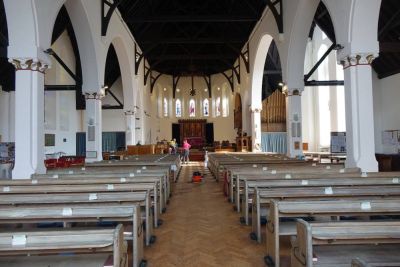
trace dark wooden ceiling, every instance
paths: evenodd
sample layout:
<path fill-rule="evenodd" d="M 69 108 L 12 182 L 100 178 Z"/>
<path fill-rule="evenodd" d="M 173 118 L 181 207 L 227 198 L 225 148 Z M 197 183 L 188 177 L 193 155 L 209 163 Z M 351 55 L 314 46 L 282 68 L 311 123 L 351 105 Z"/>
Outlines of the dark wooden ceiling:
<path fill-rule="evenodd" d="M 377 73 L 379 78 L 381 79 L 395 74 L 400 73 L 400 0 L 382 0 L 379 21 L 378 39 L 380 44 L 380 54 L 378 58 L 372 64 L 374 69 Z"/>
<path fill-rule="evenodd" d="M 182 75 L 207 75 L 221 72 L 232 68 L 233 63 L 238 57 L 238 53 L 247 41 L 250 33 L 267 5 L 267 0 L 251 0 L 245 1 L 223 0 L 214 1 L 208 0 L 200 1 L 186 0 L 167 1 L 155 0 L 121 0 L 119 10 L 153 69 L 167 74 Z M 380 57 L 373 62 L 373 67 L 379 78 L 384 78 L 400 72 L 400 0 L 382 0 L 382 5 L 380 11 L 378 37 L 380 44 Z M 0 0 L 0 83 L 5 91 L 15 90 L 15 71 L 7 59 L 8 33 L 3 0 Z M 331 40 L 335 43 L 335 37 L 333 25 L 327 9 L 321 2 L 317 10 L 310 32 L 312 38 L 313 28 L 317 25 L 324 31 Z M 267 81 L 269 90 L 276 87 L 281 78 L 279 62 L 279 56 L 272 48 L 266 60 L 265 73 L 270 76 Z M 64 7 L 54 25 L 53 43 L 67 27 L 70 36 L 75 43 L 72 27 Z M 108 60 L 105 84 L 115 79 L 115 74 L 111 70 L 117 68 L 118 62 L 115 56 Z M 77 56 L 79 59 L 79 51 L 74 44 Z"/>
<path fill-rule="evenodd" d="M 204 0 L 200 1 L 190 0 L 176 0 L 172 1 L 158 0 L 141 0 L 136 1 L 122 0 L 118 8 L 149 63 L 152 69 L 164 74 L 177 75 L 208 75 L 222 72 L 232 68 L 234 62 L 238 57 L 240 51 L 247 41 L 252 30 L 261 16 L 267 4 L 267 0 L 248 0 L 244 1 L 224 0 Z"/>

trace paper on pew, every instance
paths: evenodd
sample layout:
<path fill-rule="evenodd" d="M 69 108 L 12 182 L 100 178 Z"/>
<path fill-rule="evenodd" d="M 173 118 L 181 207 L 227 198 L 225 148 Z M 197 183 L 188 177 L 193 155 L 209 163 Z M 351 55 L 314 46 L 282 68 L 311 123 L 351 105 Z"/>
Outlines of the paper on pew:
<path fill-rule="evenodd" d="M 333 188 L 331 187 L 326 187 L 325 190 L 324 189 L 326 195 L 332 195 L 333 193 Z"/>
<path fill-rule="evenodd" d="M 263 167 L 262 169 L 263 171 L 267 171 L 269 169 L 267 167 Z"/>
<path fill-rule="evenodd" d="M 361 205 L 361 209 L 364 210 L 370 210 L 371 208 L 371 203 L 369 202 L 362 202 Z"/>
<path fill-rule="evenodd" d="M 345 173 L 345 169 L 340 169 L 339 172 L 341 173 Z"/>
<path fill-rule="evenodd" d="M 122 177 L 121 179 L 120 177 L 120 182 L 125 183 L 126 182 L 126 178 Z"/>
<path fill-rule="evenodd" d="M 292 178 L 291 174 L 286 174 L 285 177 L 285 179 L 291 179 Z"/>
<path fill-rule="evenodd" d="M 130 177 L 134 177 L 136 175 L 134 173 L 130 173 L 129 176 Z"/>
<path fill-rule="evenodd" d="M 67 173 L 69 174 L 73 174 L 75 172 L 71 170 Z"/>
<path fill-rule="evenodd" d="M 331 169 L 331 166 L 327 165 L 329 166 L 326 166 L 326 169 Z"/>
<path fill-rule="evenodd" d="M 27 241 L 27 239 L 26 235 L 13 235 L 12 238 L 12 246 L 25 246 Z"/>
<path fill-rule="evenodd" d="M 395 184 L 399 183 L 399 178 L 393 178 L 392 181 L 392 183 L 397 183 Z"/>
<path fill-rule="evenodd" d="M 62 213 L 63 216 L 72 216 L 72 208 L 63 208 Z"/>
<path fill-rule="evenodd" d="M 84 171 L 86 170 L 85 167 L 82 167 L 81 170 Z"/>
<path fill-rule="evenodd" d="M 38 182 L 38 180 L 34 179 L 30 182 L 33 184 L 37 184 Z"/>
<path fill-rule="evenodd" d="M 114 185 L 112 184 L 108 184 L 107 186 L 107 190 L 114 190 Z"/>
<path fill-rule="evenodd" d="M 10 187 L 9 186 L 5 186 L 4 188 L 3 186 L 3 192 L 10 192 Z"/>
<path fill-rule="evenodd" d="M 301 183 L 301 185 L 308 185 L 308 180 L 302 180 Z"/>
<path fill-rule="evenodd" d="M 272 170 L 271 173 L 272 174 L 276 174 L 278 172 L 276 170 Z"/>
<path fill-rule="evenodd" d="M 60 177 L 58 176 L 60 175 L 56 174 L 51 177 L 57 179 Z"/>
<path fill-rule="evenodd" d="M 141 173 L 141 170 L 137 170 L 137 173 Z"/>
<path fill-rule="evenodd" d="M 256 168 L 257 168 L 257 164 L 253 164 L 253 167 Z"/>
<path fill-rule="evenodd" d="M 97 193 L 93 193 L 89 194 L 89 200 L 97 200 L 98 198 Z"/>
<path fill-rule="evenodd" d="M 368 174 L 366 172 L 362 172 L 361 177 L 368 177 Z"/>
<path fill-rule="evenodd" d="M 145 170 L 148 168 L 145 166 L 143 166 L 142 169 Z"/>

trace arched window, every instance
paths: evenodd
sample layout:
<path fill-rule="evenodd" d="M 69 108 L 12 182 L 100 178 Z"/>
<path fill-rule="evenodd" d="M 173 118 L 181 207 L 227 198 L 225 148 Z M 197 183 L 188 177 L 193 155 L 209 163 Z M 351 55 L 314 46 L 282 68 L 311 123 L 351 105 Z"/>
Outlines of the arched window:
<path fill-rule="evenodd" d="M 225 96 L 222 100 L 222 115 L 223 117 L 227 117 L 228 116 L 229 110 L 228 100 Z"/>
<path fill-rule="evenodd" d="M 195 110 L 196 106 L 195 108 L 195 103 L 194 99 L 191 99 L 189 102 L 189 117 L 195 117 L 196 114 Z"/>
<path fill-rule="evenodd" d="M 163 111 L 164 117 L 168 117 L 168 101 L 166 97 L 164 97 L 163 102 Z"/>
<path fill-rule="evenodd" d="M 215 104 L 215 116 L 217 117 L 221 116 L 221 98 L 219 97 L 217 97 Z"/>
<path fill-rule="evenodd" d="M 177 99 L 175 105 L 175 111 L 176 117 L 181 117 L 182 115 L 182 109 L 181 100 L 179 99 Z"/>
<path fill-rule="evenodd" d="M 209 101 L 206 97 L 206 99 L 204 99 L 203 104 L 203 116 L 209 116 Z"/>

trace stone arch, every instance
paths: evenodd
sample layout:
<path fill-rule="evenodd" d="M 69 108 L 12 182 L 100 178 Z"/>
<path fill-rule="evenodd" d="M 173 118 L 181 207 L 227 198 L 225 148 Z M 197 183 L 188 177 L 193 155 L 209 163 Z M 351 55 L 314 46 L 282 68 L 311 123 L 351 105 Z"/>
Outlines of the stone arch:
<path fill-rule="evenodd" d="M 94 33 L 90 23 L 90 18 L 88 14 L 83 0 L 68 0 L 64 2 L 72 23 L 77 39 L 82 65 L 83 92 L 99 92 L 101 88 L 102 82 L 101 76 L 104 76 L 99 71 L 99 59 L 97 46 L 95 44 L 94 35 L 99 33 Z"/>
<path fill-rule="evenodd" d="M 135 85 L 132 77 L 132 73 L 134 73 L 134 69 L 132 68 L 133 64 L 131 64 L 129 55 L 127 47 L 123 38 L 119 36 L 117 36 L 112 39 L 108 45 L 113 45 L 118 59 L 121 75 L 123 91 L 124 103 L 124 109 L 132 109 L 135 103 L 134 98 Z"/>
<path fill-rule="evenodd" d="M 283 63 L 282 66 L 283 70 L 282 71 L 283 77 L 289 89 L 293 89 L 295 88 L 302 89 L 304 86 L 304 61 L 308 37 L 313 19 L 319 3 L 321 1 L 315 0 L 308 1 L 301 0 L 298 3 L 290 29 L 286 36 L 289 38 L 285 39 L 285 44 L 287 47 L 287 57 L 282 59 Z"/>
<path fill-rule="evenodd" d="M 256 50 L 255 55 L 254 61 L 251 67 L 251 108 L 262 108 L 262 82 L 264 74 L 264 69 L 265 61 L 270 46 L 273 40 L 272 36 L 268 34 L 264 34 L 260 39 Z"/>

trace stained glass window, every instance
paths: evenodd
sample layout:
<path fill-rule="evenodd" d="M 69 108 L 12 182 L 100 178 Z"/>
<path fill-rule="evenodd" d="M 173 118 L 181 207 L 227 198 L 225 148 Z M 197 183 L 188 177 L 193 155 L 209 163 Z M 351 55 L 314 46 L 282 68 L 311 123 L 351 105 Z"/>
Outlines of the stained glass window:
<path fill-rule="evenodd" d="M 192 98 L 189 102 L 189 117 L 195 117 L 195 102 Z"/>
<path fill-rule="evenodd" d="M 182 107 L 180 99 L 177 99 L 175 105 L 175 109 L 176 117 L 181 117 L 182 115 Z"/>
<path fill-rule="evenodd" d="M 203 104 L 203 116 L 209 116 L 209 101 L 208 99 L 204 99 Z"/>
<path fill-rule="evenodd" d="M 217 97 L 215 104 L 215 113 L 216 117 L 221 116 L 221 98 L 219 97 Z"/>
<path fill-rule="evenodd" d="M 168 103 L 167 98 L 164 98 L 163 103 L 163 109 L 164 117 L 168 117 Z"/>

